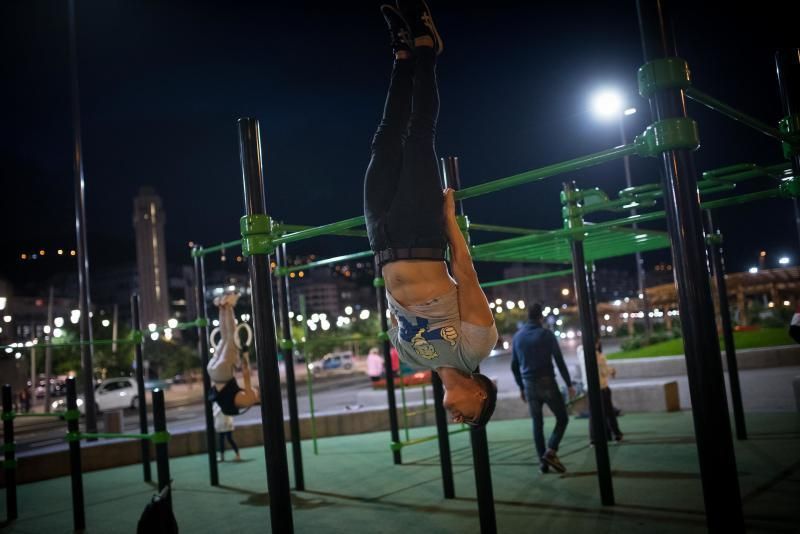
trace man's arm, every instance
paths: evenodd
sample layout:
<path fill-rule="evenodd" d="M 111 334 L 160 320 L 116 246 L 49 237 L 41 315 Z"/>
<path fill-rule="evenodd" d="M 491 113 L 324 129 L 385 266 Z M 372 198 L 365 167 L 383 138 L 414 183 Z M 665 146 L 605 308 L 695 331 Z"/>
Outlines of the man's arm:
<path fill-rule="evenodd" d="M 514 377 L 517 384 L 520 389 L 520 396 L 523 401 L 526 401 L 525 394 L 524 386 L 522 380 L 520 369 L 520 365 L 519 356 L 515 346 L 512 341 L 512 354 L 511 369 Z"/>
<path fill-rule="evenodd" d="M 444 191 L 445 199 L 444 203 L 446 234 L 450 245 L 452 274 L 458 285 L 458 301 L 461 320 L 479 326 L 491 326 L 494 322 L 494 317 L 489 308 L 488 301 L 480 285 L 466 241 L 460 229 L 455 215 L 454 190 L 449 188 Z"/>
<path fill-rule="evenodd" d="M 570 376 L 567 368 L 558 342 L 554 334 L 551 333 L 553 344 L 552 354 L 561 375 L 568 388 L 572 389 L 572 384 Z"/>

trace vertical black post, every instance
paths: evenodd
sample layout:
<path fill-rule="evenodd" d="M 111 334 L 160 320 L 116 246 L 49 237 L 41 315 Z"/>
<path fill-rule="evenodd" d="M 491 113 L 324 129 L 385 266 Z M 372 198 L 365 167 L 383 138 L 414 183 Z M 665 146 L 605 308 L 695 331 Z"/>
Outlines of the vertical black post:
<path fill-rule="evenodd" d="M 84 531 L 86 525 L 85 520 L 84 499 L 82 479 L 82 466 L 80 444 L 80 439 L 71 439 L 69 442 L 69 451 L 74 530 L 77 531 Z M 67 424 L 68 434 L 72 436 L 77 436 L 80 432 L 79 428 L 76 386 L 74 377 L 69 377 L 66 382 L 67 390 Z"/>
<path fill-rule="evenodd" d="M 496 517 L 494 505 L 492 480 L 491 475 L 491 467 L 488 449 L 488 440 L 485 426 L 470 428 L 470 436 L 476 487 L 481 533 L 488 534 L 496 532 Z M 457 189 L 461 187 L 458 158 L 453 156 L 440 159 L 442 172 L 443 186 Z M 457 211 L 460 216 L 464 216 L 463 201 L 457 201 Z M 464 237 L 469 244 L 468 232 Z M 476 367 L 475 372 L 479 373 L 480 369 Z"/>
<path fill-rule="evenodd" d="M 375 259 L 375 278 L 373 284 L 376 289 L 377 310 L 381 331 L 379 335 L 382 344 L 386 381 L 387 399 L 390 423 L 390 427 L 391 443 L 400 443 L 399 426 L 395 394 L 394 377 L 391 354 L 391 344 L 387 333 L 389 328 L 386 314 L 387 306 L 384 287 L 385 287 L 384 281 L 379 263 Z M 394 464 L 398 465 L 402 464 L 401 450 L 393 450 L 393 458 Z"/>
<path fill-rule="evenodd" d="M 170 474 L 168 445 L 165 409 L 164 394 L 163 389 L 157 388 L 152 392 L 153 406 L 153 418 L 155 435 L 158 436 L 154 445 L 156 457 L 157 474 L 159 491 L 161 492 L 171 484 Z M 168 502 L 171 509 L 172 506 L 172 498 L 171 491 L 169 491 Z"/>
<path fill-rule="evenodd" d="M 281 346 L 286 372 L 287 396 L 290 420 L 290 428 L 292 445 L 295 480 L 295 489 L 301 491 L 305 490 L 298 410 L 291 327 L 289 315 L 290 298 L 288 273 L 283 273 L 282 277 L 278 277 L 277 286 L 279 313 L 282 333 Z M 284 269 L 288 268 L 288 260 L 285 242 L 276 249 L 278 266 Z"/>
<path fill-rule="evenodd" d="M 136 377 L 138 401 L 138 411 L 140 426 L 140 434 L 149 434 L 147 416 L 146 394 L 144 384 L 143 359 L 143 337 L 142 340 L 134 345 L 135 351 Z M 140 439 L 141 449 L 141 457 L 143 468 L 144 481 L 148 482 L 152 481 L 150 460 L 149 439 Z M 139 310 L 139 295 L 134 292 L 131 297 L 132 328 L 134 332 L 139 332 L 141 335 L 141 324 Z"/>
<path fill-rule="evenodd" d="M 92 336 L 88 251 L 86 232 L 85 207 L 85 191 L 80 118 L 80 105 L 77 56 L 75 0 L 70 0 L 68 6 L 69 16 L 69 42 L 71 77 L 71 94 L 74 144 L 73 149 L 75 221 L 77 240 L 78 275 L 80 322 L 80 342 L 92 342 Z M 95 433 L 97 429 L 93 373 L 93 346 L 89 343 L 80 346 L 84 387 L 85 417 L 86 432 Z"/>
<path fill-rule="evenodd" d="M 248 255 L 252 302 L 255 349 L 257 355 L 261 402 L 262 429 L 265 451 L 272 531 L 293 533 L 293 523 L 280 382 L 277 355 L 269 256 L 265 254 Z M 266 209 L 259 124 L 257 120 L 249 118 L 241 118 L 238 122 L 240 153 L 244 190 L 244 198 L 247 217 L 266 215 Z"/>
<path fill-rule="evenodd" d="M 747 440 L 747 433 L 743 407 L 737 360 L 727 291 L 722 243 L 722 237 L 719 231 L 715 230 L 711 211 L 707 209 L 706 213 L 710 238 L 709 249 L 711 254 L 713 270 L 717 286 L 719 305 L 719 311 L 723 333 L 731 396 L 737 439 L 742 440 Z"/>
<path fill-rule="evenodd" d="M 595 340 L 600 339 L 601 335 L 597 310 L 596 279 L 596 271 L 594 262 L 592 262 L 587 271 L 587 277 L 589 297 L 589 307 L 592 319 L 592 323 L 595 335 Z M 647 314 L 647 310 L 645 310 L 645 314 Z"/>
<path fill-rule="evenodd" d="M 599 374 L 595 345 L 595 329 L 589 294 L 589 284 L 582 240 L 573 238 L 571 242 L 573 274 L 575 289 L 575 295 L 580 317 L 583 349 L 586 370 L 592 430 L 595 437 L 595 454 L 602 505 L 614 505 L 615 501 L 610 466 L 606 436 L 605 421 L 601 398 Z M 564 196 L 567 208 L 570 212 L 577 206 L 574 197 L 575 187 L 573 183 L 564 183 Z M 571 227 L 583 223 L 569 215 L 568 220 Z"/>
<path fill-rule="evenodd" d="M 9 384 L 2 385 L 2 414 L 4 433 L 4 471 L 6 486 L 6 495 L 7 521 L 12 521 L 18 517 L 17 502 L 16 473 L 15 445 L 14 436 L 14 417 L 12 395 L 12 390 Z"/>
<path fill-rule="evenodd" d="M 775 58 L 776 68 L 783 113 L 792 126 L 789 130 L 797 134 L 800 127 L 800 81 L 800 48 L 789 48 L 776 51 Z M 794 180 L 798 180 L 800 173 L 800 151 L 794 150 L 791 154 L 791 160 Z M 798 239 L 800 239 L 800 211 L 797 198 L 793 198 L 793 203 Z"/>
<path fill-rule="evenodd" d="M 219 486 L 218 464 L 217 466 L 215 435 L 214 420 L 211 403 L 208 399 L 211 388 L 211 383 L 207 368 L 209 357 L 209 339 L 208 318 L 206 302 L 206 287 L 204 263 L 204 256 L 200 255 L 202 248 L 197 244 L 194 248 L 194 266 L 196 319 L 205 321 L 203 326 L 198 325 L 197 329 L 198 341 L 198 351 L 201 368 L 203 384 L 203 394 L 204 412 L 206 427 L 206 443 L 209 467 L 210 482 L 211 486 Z"/>
<path fill-rule="evenodd" d="M 443 400 L 444 390 L 442 382 L 436 371 L 431 373 L 434 402 L 434 408 L 436 423 L 438 440 L 444 497 L 450 499 L 455 498 L 453 475 L 447 415 L 443 406 Z"/>
<path fill-rule="evenodd" d="M 697 193 L 697 173 L 692 152 L 686 147 L 661 152 L 662 186 L 679 300 L 679 310 L 682 326 L 687 370 L 708 530 L 715 532 L 744 532 L 744 524 L 737 469 L 729 420 L 718 338 L 716 330 L 699 200 Z M 678 55 L 670 30 L 671 18 L 661 9 L 668 4 L 660 0 L 637 0 L 637 6 L 644 60 L 648 62 Z M 657 122 L 675 118 L 686 118 L 685 99 L 681 88 L 658 88 L 648 97 L 653 120 Z"/>

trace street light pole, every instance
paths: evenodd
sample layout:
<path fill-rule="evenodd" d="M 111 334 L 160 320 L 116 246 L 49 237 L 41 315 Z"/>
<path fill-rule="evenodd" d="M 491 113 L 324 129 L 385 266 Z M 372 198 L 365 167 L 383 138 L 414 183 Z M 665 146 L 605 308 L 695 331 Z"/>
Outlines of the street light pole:
<path fill-rule="evenodd" d="M 646 287 L 645 278 L 641 254 L 638 250 L 635 254 L 635 260 L 638 288 L 638 293 L 641 297 L 643 308 L 645 324 L 645 330 L 648 335 L 652 334 L 652 324 L 649 315 L 649 303 L 646 292 Z M 629 155 L 625 155 L 623 159 L 626 184 L 627 189 L 632 187 Z M 628 144 L 624 126 L 624 120 L 625 114 L 619 116 L 619 125 L 621 141 L 622 145 Z M 636 209 L 633 208 L 629 211 L 632 216 L 637 214 Z M 635 222 L 632 227 L 635 231 L 638 226 Z"/>

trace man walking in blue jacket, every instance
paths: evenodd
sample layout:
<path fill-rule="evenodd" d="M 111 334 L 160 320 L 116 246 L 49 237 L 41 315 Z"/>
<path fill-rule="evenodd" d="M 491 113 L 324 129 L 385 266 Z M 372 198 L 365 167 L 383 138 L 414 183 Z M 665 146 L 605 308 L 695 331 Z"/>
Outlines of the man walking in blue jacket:
<path fill-rule="evenodd" d="M 557 456 L 558 447 L 568 423 L 568 417 L 564 400 L 557 386 L 553 364 L 554 359 L 561 375 L 568 388 L 570 399 L 576 395 L 557 340 L 553 332 L 542 327 L 542 306 L 538 302 L 529 307 L 528 316 L 529 321 L 514 336 L 511 368 L 520 390 L 521 400 L 528 403 L 529 411 L 533 421 L 533 434 L 542 473 L 547 473 L 551 467 L 562 474 L 566 469 Z M 556 424 L 545 448 L 542 407 L 546 403 L 556 418 Z"/>

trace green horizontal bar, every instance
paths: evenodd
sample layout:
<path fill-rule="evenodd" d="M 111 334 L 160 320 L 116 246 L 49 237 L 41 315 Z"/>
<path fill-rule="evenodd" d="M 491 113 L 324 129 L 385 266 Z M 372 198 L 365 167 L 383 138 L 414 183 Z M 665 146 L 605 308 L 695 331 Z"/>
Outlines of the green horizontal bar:
<path fill-rule="evenodd" d="M 15 412 L 14 415 L 15 418 L 26 417 L 46 417 L 63 418 L 63 414 L 59 413 L 39 413 L 35 412 L 25 413 L 21 413 Z"/>
<path fill-rule="evenodd" d="M 203 319 L 198 319 L 188 322 L 179 322 L 175 327 L 171 327 L 168 325 L 157 326 L 155 330 L 146 329 L 148 330 L 144 333 L 163 332 L 168 329 L 171 330 L 186 330 L 201 327 L 207 326 L 207 321 Z"/>
<path fill-rule="evenodd" d="M 287 268 L 275 268 L 275 274 L 284 276 L 289 273 L 294 272 L 311 269 L 316 267 L 349 261 L 350 260 L 374 255 L 373 251 L 367 251 L 363 252 L 355 253 L 330 258 Z"/>
<path fill-rule="evenodd" d="M 390 449 L 393 451 L 398 451 L 405 447 L 414 445 L 438 439 L 438 435 L 433 435 L 425 437 L 416 439 L 403 442 L 392 442 L 390 445 Z M 469 430 L 469 427 L 465 427 L 454 430 L 448 432 L 448 435 L 451 435 L 467 431 Z"/>
<path fill-rule="evenodd" d="M 65 438 L 68 441 L 73 441 L 85 439 L 101 438 L 108 439 L 124 438 L 149 440 L 153 438 L 153 434 L 134 434 L 112 433 L 82 433 L 84 432 L 76 433 L 68 432 Z"/>
<path fill-rule="evenodd" d="M 636 154 L 638 148 L 633 144 L 626 144 L 606 150 L 526 172 L 459 190 L 455 194 L 456 200 L 461 200 L 475 197 L 532 182 L 567 172 L 597 165 L 626 156 Z"/>
<path fill-rule="evenodd" d="M 241 246 L 243 240 L 239 239 L 240 240 L 236 240 L 222 243 L 218 245 L 205 248 L 206 247 L 201 247 L 193 250 L 190 256 L 195 257 L 204 256 L 210 253 L 219 251 L 236 246 Z"/>
<path fill-rule="evenodd" d="M 772 190 L 766 190 L 738 196 L 725 198 L 707 202 L 701 204 L 701 209 L 714 209 L 742 204 L 754 201 L 763 200 L 773 198 L 778 198 L 780 194 L 779 190 L 774 189 Z"/>
<path fill-rule="evenodd" d="M 360 230 L 341 230 L 343 231 L 333 232 L 332 235 L 347 237 L 367 237 L 367 232 Z M 299 225 L 281 224 L 280 228 L 286 232 L 295 232 L 303 230 L 307 230 L 315 227 L 312 226 L 304 225 Z"/>
<path fill-rule="evenodd" d="M 565 270 L 555 271 L 524 276 L 489 282 L 481 283 L 480 286 L 484 288 L 493 287 L 503 285 L 540 279 L 544 279 L 568 275 L 572 275 L 572 269 L 567 269 Z"/>
<path fill-rule="evenodd" d="M 742 123 L 766 135 L 785 142 L 790 142 L 791 138 L 783 134 L 779 130 L 764 123 L 759 120 L 739 111 L 693 87 L 689 87 L 685 91 L 686 96 L 695 101 L 734 120 Z"/>
<path fill-rule="evenodd" d="M 323 235 L 331 234 L 354 227 L 365 225 L 365 220 L 364 216 L 360 216 L 332 223 L 295 232 L 284 235 L 274 240 L 274 244 L 280 244 L 294 242 L 311 238 Z"/>
<path fill-rule="evenodd" d="M 517 227 L 513 227 L 474 223 L 469 223 L 469 229 L 471 230 L 503 233 L 527 235 L 536 234 L 547 232 L 547 230 L 530 229 Z"/>

